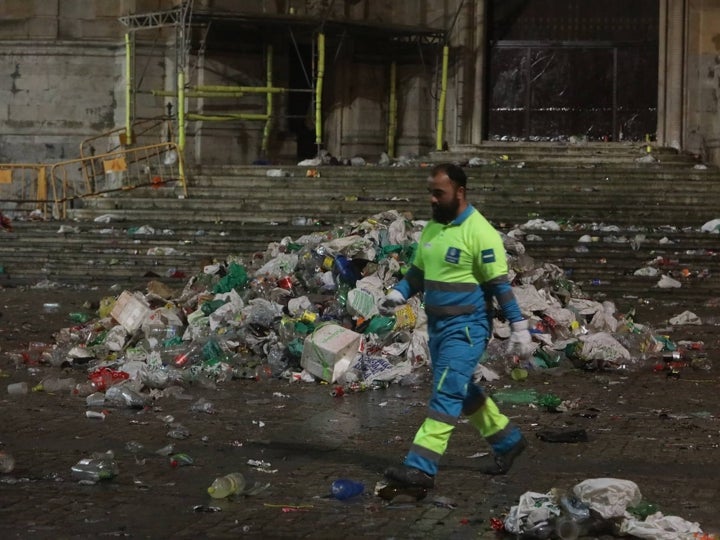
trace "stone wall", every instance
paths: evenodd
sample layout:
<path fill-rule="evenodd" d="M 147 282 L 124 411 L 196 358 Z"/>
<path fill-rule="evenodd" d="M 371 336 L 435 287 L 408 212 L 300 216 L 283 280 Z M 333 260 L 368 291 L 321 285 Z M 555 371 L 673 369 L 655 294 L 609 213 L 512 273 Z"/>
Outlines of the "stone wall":
<path fill-rule="evenodd" d="M 691 0 L 689 4 L 687 64 L 686 69 L 687 93 L 687 112 L 685 118 L 685 149 L 701 155 L 706 159 L 720 164 L 720 0 Z"/>
<path fill-rule="evenodd" d="M 3 0 L 0 24 L 0 161 L 43 162 L 74 158 L 81 140 L 125 124 L 124 28 L 117 18 L 122 15 L 169 9 L 181 0 Z M 195 0 L 195 10 L 238 10 L 271 16 L 323 17 L 382 25 L 392 24 L 447 29 L 454 23 L 450 35 L 451 55 L 443 140 L 451 144 L 481 143 L 484 94 L 483 0 L 466 1 L 454 22 L 460 0 L 419 0 L 411 2 L 377 0 Z M 675 36 L 684 35 L 684 54 L 675 53 L 675 65 L 659 86 L 660 93 L 673 98 L 663 100 L 658 119 L 670 127 L 663 130 L 663 141 L 720 163 L 720 119 L 718 112 L 720 83 L 720 0 L 677 0 L 688 8 L 675 12 L 669 24 Z M 359 58 L 353 55 L 353 37 L 339 46 L 337 35 L 328 48 L 323 109 L 323 143 L 332 154 L 345 157 L 359 154 L 374 160 L 387 148 L 389 75 L 389 57 Z M 434 148 L 440 76 L 440 55 L 427 49 L 424 54 L 400 61 L 397 72 L 398 122 L 395 154 L 422 153 Z M 265 61 L 261 43 L 233 35 L 228 46 L 198 50 L 199 28 L 189 60 L 188 84 L 265 84 Z M 143 81 L 136 98 L 135 117 L 166 115 L 168 103 L 178 112 L 174 98 L 149 95 L 149 89 L 176 90 L 174 31 L 137 31 L 136 58 L 136 82 Z M 186 154 L 189 162 L 246 163 L 259 157 L 263 126 L 261 121 L 208 122 L 188 121 Z M 270 145 L 270 158 L 294 161 L 296 141 L 286 118 L 289 96 L 281 94 L 274 98 L 275 118 Z M 264 113 L 264 95 L 254 95 L 235 100 L 188 99 L 187 111 L 209 114 L 224 109 Z M 296 51 L 288 33 L 279 31 L 270 40 L 275 46 L 273 80 L 277 86 L 287 86 Z M 312 126 L 312 108 L 307 123 Z"/>

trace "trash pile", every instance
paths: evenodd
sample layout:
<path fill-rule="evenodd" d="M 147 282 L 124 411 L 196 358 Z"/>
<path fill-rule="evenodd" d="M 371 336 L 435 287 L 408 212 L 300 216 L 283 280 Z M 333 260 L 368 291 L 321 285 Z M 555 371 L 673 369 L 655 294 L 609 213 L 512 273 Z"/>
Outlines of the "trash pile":
<path fill-rule="evenodd" d="M 76 325 L 59 331 L 52 346 L 34 344 L 15 359 L 18 363 L 34 361 L 55 366 L 70 365 L 88 369 L 87 381 L 75 385 L 73 380 L 45 381 L 84 396 L 103 391 L 106 402 L 129 407 L 142 407 L 149 395 L 153 398 L 172 392 L 170 387 L 195 382 L 210 385 L 233 378 L 281 377 L 293 381 L 323 381 L 336 385 L 335 395 L 396 382 L 414 384 L 420 375 L 412 371 L 430 363 L 426 319 L 420 298 L 415 297 L 389 317 L 379 315 L 378 306 L 387 291 L 407 271 L 424 224 L 394 211 L 387 211 L 347 226 L 274 242 L 247 262 L 234 257 L 209 265 L 188 281 L 180 293 L 155 280 L 148 283 L 147 292 L 131 291 L 102 299 L 96 317 L 80 313 L 71 314 Z M 506 371 L 555 368 L 562 363 L 585 369 L 617 369 L 633 367 L 654 354 L 660 360 L 663 351 L 685 357 L 687 351 L 632 319 L 632 314 L 618 314 L 614 303 L 590 301 L 557 265 L 537 263 L 528 255 L 515 230 L 504 236 L 513 288 L 524 316 L 529 319 L 536 347 L 534 354 L 521 360 L 508 354 L 509 323 L 496 318 L 486 357 L 488 366 L 499 360 Z"/>
<path fill-rule="evenodd" d="M 687 521 L 677 516 L 666 516 L 652 503 L 643 499 L 638 486 L 632 481 L 610 478 L 596 478 L 582 481 L 567 493 L 554 489 L 547 493 L 527 492 L 520 497 L 517 505 L 513 506 L 504 520 L 492 519 L 493 528 L 530 539 L 560 538 L 566 540 L 573 540 L 580 537 L 609 534 L 656 540 L 675 540 L 705 538 L 715 538 L 710 535 L 704 535 L 699 523 Z"/>

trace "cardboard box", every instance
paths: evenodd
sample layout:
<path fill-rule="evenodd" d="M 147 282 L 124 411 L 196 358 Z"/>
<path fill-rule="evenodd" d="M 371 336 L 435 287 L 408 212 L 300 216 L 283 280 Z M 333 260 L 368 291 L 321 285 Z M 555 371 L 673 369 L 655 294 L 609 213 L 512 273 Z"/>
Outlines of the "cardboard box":
<path fill-rule="evenodd" d="M 301 360 L 301 366 L 311 374 L 328 382 L 334 382 L 349 368 L 360 348 L 362 341 L 362 335 L 335 324 L 326 324 L 318 328 L 305 339 Z"/>
<path fill-rule="evenodd" d="M 122 325 L 129 334 L 133 334 L 141 325 L 151 311 L 141 295 L 134 294 L 128 291 L 124 291 L 117 300 L 110 314 L 112 318 Z"/>

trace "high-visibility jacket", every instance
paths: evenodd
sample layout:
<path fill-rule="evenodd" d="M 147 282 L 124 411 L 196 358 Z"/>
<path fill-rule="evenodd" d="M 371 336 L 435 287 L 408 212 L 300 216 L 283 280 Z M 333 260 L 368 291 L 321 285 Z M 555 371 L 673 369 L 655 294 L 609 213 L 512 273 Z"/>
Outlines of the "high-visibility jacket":
<path fill-rule="evenodd" d="M 445 224 L 432 220 L 423 229 L 412 265 L 402 281 L 394 287 L 407 299 L 419 291 L 424 291 L 424 304 L 430 325 L 439 319 L 487 311 L 486 293 L 496 297 L 506 318 L 512 323 L 523 319 L 508 280 L 508 271 L 506 255 L 501 237 L 495 229 L 472 205 L 468 205 L 465 211 L 450 223 Z"/>

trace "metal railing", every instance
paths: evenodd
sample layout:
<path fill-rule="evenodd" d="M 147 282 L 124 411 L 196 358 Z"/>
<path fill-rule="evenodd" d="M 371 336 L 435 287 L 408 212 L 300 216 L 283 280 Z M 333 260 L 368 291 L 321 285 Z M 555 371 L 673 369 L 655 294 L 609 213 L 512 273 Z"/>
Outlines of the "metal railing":
<path fill-rule="evenodd" d="M 136 120 L 132 125 L 133 144 L 139 147 L 138 141 L 142 144 L 153 144 L 174 141 L 173 121 L 167 117 L 157 117 L 147 119 Z M 100 153 L 107 153 L 115 151 L 126 146 L 126 127 L 121 127 L 84 139 L 80 144 L 80 158 L 92 157 L 96 155 L 99 146 L 105 146 L 104 150 L 100 148 Z"/>
<path fill-rule="evenodd" d="M 24 164 L 0 164 L 0 210 L 7 212 L 21 211 L 27 212 L 40 209 L 46 217 L 48 206 L 47 165 L 41 164 Z"/>
<path fill-rule="evenodd" d="M 175 182 L 179 184 L 183 191 L 183 196 L 188 196 L 182 155 L 174 141 L 157 144 L 120 149 L 110 152 L 56 163 L 50 166 L 50 181 L 54 204 L 53 215 L 63 220 L 67 215 L 67 206 L 70 201 L 114 192 L 131 190 L 141 187 L 159 187 Z"/>

